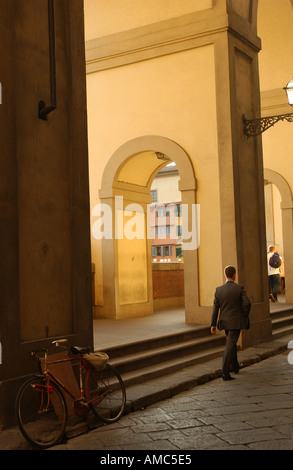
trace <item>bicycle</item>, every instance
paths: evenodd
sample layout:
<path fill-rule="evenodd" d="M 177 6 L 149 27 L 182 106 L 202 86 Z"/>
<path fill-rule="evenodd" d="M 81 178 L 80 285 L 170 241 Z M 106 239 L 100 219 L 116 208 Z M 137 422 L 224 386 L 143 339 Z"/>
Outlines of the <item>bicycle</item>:
<path fill-rule="evenodd" d="M 107 354 L 100 371 L 94 364 L 95 353 L 89 354 L 89 348 L 82 348 L 75 346 L 71 348 L 72 355 L 64 358 L 51 360 L 48 354 L 48 348 L 43 349 L 41 353 L 32 351 L 31 355 L 38 359 L 40 372 L 26 381 L 20 388 L 17 395 L 15 406 L 17 423 L 22 434 L 31 444 L 40 448 L 47 448 L 57 444 L 64 438 L 68 417 L 67 406 L 64 391 L 73 401 L 73 407 L 76 415 L 84 417 L 91 409 L 96 417 L 101 419 L 105 423 L 111 423 L 117 421 L 122 415 L 125 409 L 126 401 L 126 392 L 124 383 L 118 371 L 111 365 L 107 363 Z M 49 368 L 54 364 L 59 364 L 78 360 L 79 386 L 78 384 L 79 396 L 75 396 Z M 60 346 L 68 340 L 61 339 L 51 342 L 56 346 Z"/>

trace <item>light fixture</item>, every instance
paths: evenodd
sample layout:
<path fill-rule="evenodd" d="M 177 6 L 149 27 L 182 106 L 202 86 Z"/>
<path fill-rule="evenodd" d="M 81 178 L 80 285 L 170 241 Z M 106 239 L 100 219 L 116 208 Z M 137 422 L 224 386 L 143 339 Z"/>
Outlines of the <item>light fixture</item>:
<path fill-rule="evenodd" d="M 170 158 L 168 157 L 163 153 L 159 152 L 155 152 L 156 156 L 159 160 L 170 161 Z"/>
<path fill-rule="evenodd" d="M 275 125 L 278 121 L 282 121 L 293 122 L 293 113 L 289 113 L 285 114 L 273 116 L 270 116 L 256 119 L 248 120 L 244 114 L 243 118 L 244 130 L 244 134 L 249 137 L 255 136 L 259 135 L 265 131 L 269 128 Z M 293 106 L 293 77 L 284 88 L 286 92 L 289 106 Z"/>
<path fill-rule="evenodd" d="M 289 105 L 292 106 L 293 106 L 293 76 L 290 81 L 289 81 L 287 85 L 284 89 L 286 91 Z"/>

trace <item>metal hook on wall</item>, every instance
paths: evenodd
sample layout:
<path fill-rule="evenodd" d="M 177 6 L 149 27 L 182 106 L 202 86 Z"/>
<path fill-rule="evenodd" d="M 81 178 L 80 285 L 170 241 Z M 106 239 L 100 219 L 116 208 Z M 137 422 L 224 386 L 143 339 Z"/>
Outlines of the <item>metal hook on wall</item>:
<path fill-rule="evenodd" d="M 54 111 L 57 107 L 57 101 L 56 78 L 56 61 L 55 38 L 55 0 L 48 0 L 48 18 L 49 40 L 49 54 L 50 76 L 50 104 L 46 105 L 45 101 L 41 100 L 39 103 L 39 118 L 43 120 L 47 120 L 47 116 L 50 112 Z"/>

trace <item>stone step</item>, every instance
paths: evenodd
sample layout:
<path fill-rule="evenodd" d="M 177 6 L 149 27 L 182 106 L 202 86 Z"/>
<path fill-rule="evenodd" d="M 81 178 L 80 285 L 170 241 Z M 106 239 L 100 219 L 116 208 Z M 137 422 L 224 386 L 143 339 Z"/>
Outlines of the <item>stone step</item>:
<path fill-rule="evenodd" d="M 189 330 L 161 336 L 151 338 L 123 344 L 113 346 L 103 350 L 108 353 L 112 360 L 117 357 L 126 356 L 135 352 L 150 350 L 154 348 L 161 347 L 165 345 L 177 344 L 183 341 L 186 341 L 210 335 L 210 327 L 204 326 L 198 326 L 200 327 L 193 328 Z"/>
<path fill-rule="evenodd" d="M 110 358 L 109 362 L 118 370 L 122 377 L 128 391 L 137 386 L 142 386 L 146 383 L 156 381 L 156 387 L 159 389 L 164 389 L 163 383 L 167 376 L 172 375 L 197 365 L 201 365 L 208 361 L 219 357 L 223 355 L 226 340 L 224 335 L 218 335 L 212 336 L 210 333 L 210 327 L 205 326 L 178 333 L 121 345 L 109 348 L 105 350 Z"/>
<path fill-rule="evenodd" d="M 209 333 L 209 336 L 187 340 L 183 340 L 179 341 L 175 344 L 166 344 L 150 349 L 146 347 L 143 351 L 141 350 L 137 351 L 134 343 L 132 350 L 132 353 L 124 356 L 111 358 L 112 357 L 109 351 L 109 355 L 112 363 L 118 370 L 122 374 L 126 372 L 156 365 L 157 364 L 162 364 L 164 368 L 165 363 L 173 360 L 176 361 L 181 361 L 187 356 L 194 355 L 203 351 L 218 347 L 225 344 L 225 339 L 222 335 L 212 336 Z"/>
<path fill-rule="evenodd" d="M 292 334 L 292 340 L 293 338 L 293 324 L 291 325 L 287 325 L 284 327 L 274 328 L 272 332 L 273 339 L 275 339 L 283 337 L 289 335 L 287 334 Z"/>
<path fill-rule="evenodd" d="M 222 356 L 225 346 L 221 346 L 215 347 L 194 353 L 186 355 L 144 367 L 131 370 L 127 372 L 120 372 L 127 389 L 134 385 L 143 383 L 147 381 L 156 380 L 159 384 L 159 379 L 163 377 L 186 369 L 192 366 L 198 365 Z"/>
<path fill-rule="evenodd" d="M 286 316 L 292 316 L 293 318 L 293 308 L 289 307 L 286 308 L 272 312 L 271 311 L 271 316 L 272 320 L 280 319 Z"/>
<path fill-rule="evenodd" d="M 293 310 L 292 308 L 288 308 L 281 311 L 274 312 L 271 314 L 272 324 L 272 335 L 274 339 L 283 337 L 284 336 L 293 333 Z"/>
<path fill-rule="evenodd" d="M 273 317 L 272 320 L 272 329 L 279 328 L 279 326 L 283 326 L 292 325 L 293 323 L 293 314 L 283 314 L 281 317 L 280 314 L 277 318 Z"/>
<path fill-rule="evenodd" d="M 285 308 L 285 309 L 271 313 L 272 325 L 272 333 L 273 339 L 275 339 L 280 338 L 292 333 L 293 336 L 293 309 L 291 308 Z"/>

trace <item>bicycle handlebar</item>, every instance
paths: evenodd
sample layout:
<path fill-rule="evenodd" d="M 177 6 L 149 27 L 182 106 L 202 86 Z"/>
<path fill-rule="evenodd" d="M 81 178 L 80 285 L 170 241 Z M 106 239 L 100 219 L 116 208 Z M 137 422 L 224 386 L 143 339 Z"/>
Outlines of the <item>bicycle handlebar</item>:
<path fill-rule="evenodd" d="M 53 342 L 51 343 L 57 347 L 61 345 L 59 344 L 66 343 L 68 340 L 65 338 L 61 338 L 63 339 L 60 339 L 52 341 Z M 31 354 L 31 356 L 37 356 L 37 352 L 39 351 L 32 351 Z M 38 352 L 44 351 L 43 352 L 49 351 L 48 350 L 48 348 L 43 348 L 43 349 Z"/>
<path fill-rule="evenodd" d="M 61 339 L 53 341 L 52 342 L 53 345 L 54 343 L 57 348 L 60 344 L 61 343 L 66 343 L 67 341 L 67 339 L 63 338 L 64 339 Z"/>

